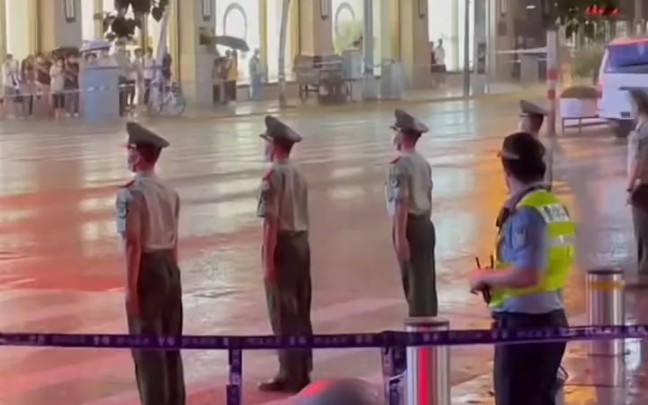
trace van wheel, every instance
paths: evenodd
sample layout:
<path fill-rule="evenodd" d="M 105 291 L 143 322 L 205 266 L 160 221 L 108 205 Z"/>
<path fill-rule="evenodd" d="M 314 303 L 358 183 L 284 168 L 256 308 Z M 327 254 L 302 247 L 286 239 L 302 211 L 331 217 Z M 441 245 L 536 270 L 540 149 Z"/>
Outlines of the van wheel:
<path fill-rule="evenodd" d="M 621 120 L 617 120 L 613 125 L 614 134 L 617 138 L 622 139 L 627 138 L 634 128 L 634 123 L 631 121 Z"/>

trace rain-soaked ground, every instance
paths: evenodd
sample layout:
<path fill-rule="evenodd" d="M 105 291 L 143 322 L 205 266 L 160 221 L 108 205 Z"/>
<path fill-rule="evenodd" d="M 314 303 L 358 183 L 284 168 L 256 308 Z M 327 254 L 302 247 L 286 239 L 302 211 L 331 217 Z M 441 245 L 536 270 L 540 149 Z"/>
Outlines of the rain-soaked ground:
<path fill-rule="evenodd" d="M 123 268 L 113 219 L 116 188 L 127 180 L 121 127 L 101 128 L 70 122 L 8 122 L 0 123 L 0 279 L 0 330 L 76 333 L 125 333 L 123 307 Z M 397 266 L 390 245 L 390 228 L 383 199 L 384 170 L 392 155 L 389 108 L 328 109 L 318 112 L 290 113 L 284 118 L 304 135 L 304 142 L 297 147 L 295 158 L 310 181 L 314 300 L 313 318 L 316 333 L 375 331 L 401 328 L 405 313 Z M 158 121 L 154 126 L 173 143 L 165 152 L 159 172 L 177 188 L 182 198 L 181 242 L 186 334 L 244 334 L 269 332 L 261 281 L 259 220 L 255 217 L 257 187 L 265 166 L 261 159 L 263 146 L 257 135 L 263 130 L 262 117 Z M 487 256 L 494 239 L 494 218 L 506 192 L 496 154 L 501 140 L 516 125 L 517 111 L 513 98 L 498 97 L 476 101 L 411 105 L 407 107 L 432 128 L 419 147 L 434 167 L 434 220 L 437 227 L 438 284 L 442 313 L 456 328 L 489 327 L 488 314 L 480 299 L 468 293 L 466 279 L 476 255 Z M 624 200 L 624 144 L 614 140 L 604 128 L 560 137 L 556 171 L 556 188 L 579 221 L 579 265 L 567 295 L 572 324 L 583 324 L 584 298 L 583 270 L 594 266 L 618 266 L 631 269 L 633 243 L 629 213 Z M 137 403 L 130 353 L 126 351 L 25 348 L 0 348 L 0 405 L 128 405 Z M 631 342 L 625 362 L 589 359 L 586 344 L 572 345 L 565 365 L 570 375 L 567 404 L 645 404 L 646 342 Z M 485 346 L 452 350 L 453 395 L 457 404 L 490 404 L 491 349 Z M 184 357 L 191 404 L 223 404 L 227 356 L 220 352 L 186 352 Z M 353 376 L 381 383 L 379 353 L 371 350 L 329 350 L 316 352 L 314 378 Z M 245 354 L 245 404 L 259 404 L 282 398 L 255 392 L 255 384 L 273 375 L 277 363 L 272 352 Z M 628 321 L 648 323 L 646 314 L 636 296 L 629 298 Z M 614 370 L 618 378 L 600 375 L 600 370 Z"/>

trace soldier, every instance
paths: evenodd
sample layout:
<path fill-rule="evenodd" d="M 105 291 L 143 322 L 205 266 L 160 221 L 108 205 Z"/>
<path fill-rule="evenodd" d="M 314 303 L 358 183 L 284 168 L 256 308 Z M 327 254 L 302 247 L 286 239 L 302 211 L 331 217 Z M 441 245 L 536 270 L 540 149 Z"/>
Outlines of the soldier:
<path fill-rule="evenodd" d="M 128 166 L 135 174 L 135 178 L 120 190 L 117 197 L 117 228 L 125 243 L 127 275 L 127 286 L 126 309 L 130 334 L 150 336 L 182 336 L 183 313 L 180 271 L 177 261 L 179 195 L 156 175 L 154 169 L 161 152 L 169 143 L 151 131 L 135 123 L 128 123 Z M 141 403 L 145 405 L 185 405 L 185 390 L 181 354 L 179 350 L 133 350 L 136 377 Z"/>
<path fill-rule="evenodd" d="M 400 153 L 390 164 L 386 190 L 387 207 L 393 223 L 393 242 L 401 269 L 403 287 L 408 304 L 410 316 L 437 316 L 438 306 L 435 282 L 435 229 L 431 219 L 432 199 L 431 195 L 433 186 L 431 168 L 426 159 L 416 151 L 415 147 L 421 135 L 427 132 L 429 128 L 402 110 L 395 110 L 396 124 L 391 128 L 396 132 L 394 143 Z"/>
<path fill-rule="evenodd" d="M 297 133 L 276 118 L 269 116 L 265 120 L 267 131 L 260 136 L 266 140 L 265 158 L 273 164 L 262 180 L 261 191 L 258 207 L 258 216 L 264 219 L 262 257 L 264 270 L 266 297 L 273 333 L 278 336 L 293 335 L 312 335 L 312 329 L 310 317 L 311 298 L 310 251 L 308 234 L 309 226 L 308 203 L 308 189 L 306 179 L 290 161 L 289 157 L 292 147 L 302 139 Z M 271 380 L 260 385 L 261 391 L 274 391 L 297 392 L 309 384 L 312 367 L 312 350 L 279 350 L 279 373 Z"/>
<path fill-rule="evenodd" d="M 540 139 L 539 133 L 544 122 L 545 117 L 548 116 L 548 111 L 537 105 L 526 100 L 521 100 L 520 103 L 521 116 L 518 130 L 533 135 L 536 139 Z M 553 171 L 554 149 L 553 141 L 552 143 L 551 141 L 544 159 L 547 169 L 545 179 L 550 191 L 553 181 Z"/>

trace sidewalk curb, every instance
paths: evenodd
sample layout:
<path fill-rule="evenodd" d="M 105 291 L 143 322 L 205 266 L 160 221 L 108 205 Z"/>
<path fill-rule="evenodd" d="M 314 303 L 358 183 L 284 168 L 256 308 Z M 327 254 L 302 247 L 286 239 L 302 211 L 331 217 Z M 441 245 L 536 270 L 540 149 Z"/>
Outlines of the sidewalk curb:
<path fill-rule="evenodd" d="M 270 107 L 263 111 L 255 111 L 217 115 L 191 116 L 190 114 L 179 118 L 182 120 L 202 120 L 206 121 L 224 119 L 232 119 L 261 116 L 272 115 L 286 116 L 296 114 L 307 114 L 331 112 L 338 113 L 352 113 L 364 110 L 380 111 L 397 106 L 407 105 L 430 104 L 436 104 L 446 102 L 469 101 L 488 99 L 519 98 L 525 95 L 540 93 L 538 89 L 532 87 L 527 89 L 521 89 L 510 92 L 494 93 L 464 96 L 451 96 L 443 98 L 429 98 L 396 100 L 354 101 L 346 105 L 304 106 L 292 105 L 282 109 L 276 106 Z"/>

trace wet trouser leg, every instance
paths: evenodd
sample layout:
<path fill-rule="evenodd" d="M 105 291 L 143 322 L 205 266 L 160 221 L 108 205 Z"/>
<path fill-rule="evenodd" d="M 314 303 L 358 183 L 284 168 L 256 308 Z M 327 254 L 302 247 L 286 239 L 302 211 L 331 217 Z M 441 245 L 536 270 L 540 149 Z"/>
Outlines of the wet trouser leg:
<path fill-rule="evenodd" d="M 555 405 L 557 374 L 567 345 L 563 342 L 552 342 L 550 343 L 503 345 L 496 345 L 494 367 L 494 382 L 496 405 Z M 567 319 L 563 310 L 557 310 L 549 313 L 536 315 L 515 313 L 504 313 L 495 315 L 495 328 L 505 330 L 551 327 L 568 327 Z"/>
<path fill-rule="evenodd" d="M 146 253 L 142 255 L 138 286 L 140 310 L 140 316 L 135 317 L 128 313 L 129 332 L 132 334 L 150 336 L 182 336 L 183 314 L 180 272 L 171 250 Z M 185 405 L 186 399 L 182 360 L 180 350 L 132 350 L 133 354 L 137 384 L 142 405 Z"/>
<path fill-rule="evenodd" d="M 409 309 L 409 316 L 438 316 L 438 302 L 436 288 L 435 253 L 435 227 L 427 215 L 420 216 L 408 215 L 406 235 L 410 248 L 410 261 L 400 263 L 403 286 Z"/>
<path fill-rule="evenodd" d="M 275 261 L 276 281 L 272 283 L 266 283 L 266 297 L 273 333 L 278 336 L 293 335 L 311 335 L 313 331 L 310 318 L 311 300 L 310 251 L 307 232 L 280 232 L 278 236 L 275 254 Z M 284 380 L 286 384 L 298 386 L 307 382 L 312 368 L 312 350 L 278 350 L 280 368 L 279 379 Z"/>
<path fill-rule="evenodd" d="M 643 277 L 648 277 L 648 212 L 644 209 L 640 207 L 632 206 L 632 214 L 635 236 L 637 250 L 638 270 L 638 274 Z"/>

